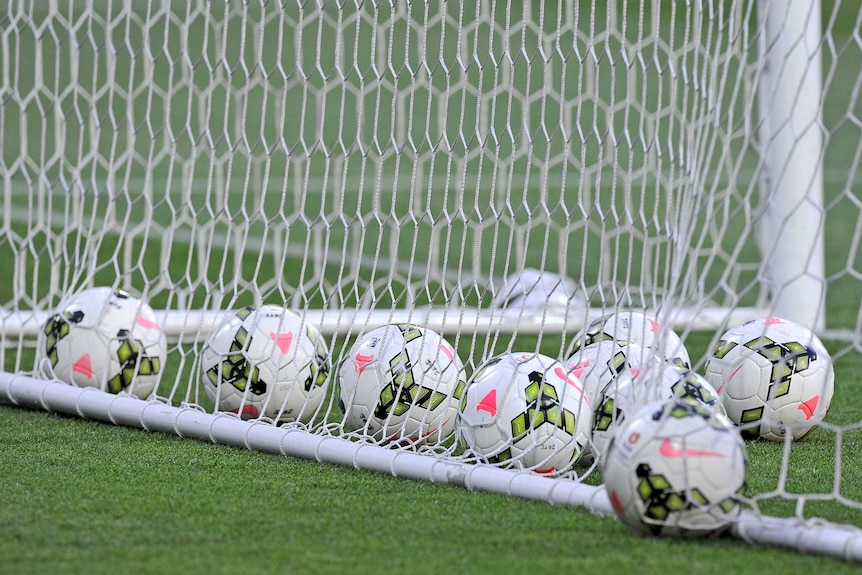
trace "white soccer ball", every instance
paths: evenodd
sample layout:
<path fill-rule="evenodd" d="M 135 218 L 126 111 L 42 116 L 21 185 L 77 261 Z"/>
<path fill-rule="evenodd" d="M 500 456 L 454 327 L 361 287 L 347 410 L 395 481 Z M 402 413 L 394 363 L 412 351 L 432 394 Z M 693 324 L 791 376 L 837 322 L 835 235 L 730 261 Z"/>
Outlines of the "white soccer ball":
<path fill-rule="evenodd" d="M 810 330 L 796 323 L 776 317 L 768 317 L 747 321 L 731 329 L 721 336 L 707 362 L 705 376 L 717 390 L 730 419 L 740 426 L 742 434 L 746 439 L 762 438 L 782 442 L 788 433 L 792 439 L 800 439 L 824 419 L 830 406 L 834 390 L 834 372 L 831 358 L 821 340 Z"/>
<path fill-rule="evenodd" d="M 634 343 L 651 350 L 662 358 L 682 366 L 691 367 L 690 356 L 680 336 L 668 327 L 662 326 L 655 317 L 642 311 L 625 310 L 604 315 L 589 324 L 577 334 L 568 349 L 566 356 L 570 357 L 588 345 L 603 341 L 611 341 L 621 345 Z"/>
<path fill-rule="evenodd" d="M 464 444 L 473 454 L 490 463 L 504 463 L 518 467 L 532 469 L 539 473 L 558 474 L 566 471 L 579 461 L 587 448 L 591 408 L 578 379 L 569 373 L 562 363 L 544 355 L 532 353 L 507 353 L 490 359 L 481 365 L 471 377 L 460 405 L 458 421 L 459 434 Z"/>
<path fill-rule="evenodd" d="M 717 535 L 727 529 L 740 512 L 747 484 L 748 465 L 745 444 L 734 425 L 719 412 L 695 401 L 672 399 L 647 404 L 631 416 L 617 431 L 602 463 L 605 486 L 615 512 L 625 525 L 638 533 L 689 538 Z"/>
<path fill-rule="evenodd" d="M 405 445 L 433 444 L 445 441 L 453 435 L 458 403 L 465 385 L 465 373 L 463 365 L 452 345 L 436 332 L 415 325 L 396 324 L 375 328 L 358 338 L 342 361 L 338 371 L 339 393 L 339 405 L 345 416 L 345 424 L 350 430 L 359 431 L 378 442 L 393 442 Z"/>
<path fill-rule="evenodd" d="M 201 381 L 207 395 L 214 404 L 217 411 L 238 413 L 243 419 L 268 418 L 280 424 L 294 422 L 309 423 L 326 397 L 331 362 L 328 347 L 316 328 L 295 313 L 283 307 L 269 304 L 258 307 L 245 307 L 229 315 L 206 340 L 201 351 Z"/>
<path fill-rule="evenodd" d="M 713 386 L 701 375 L 691 370 L 665 361 L 650 364 L 640 370 L 626 370 L 603 388 L 596 403 L 591 432 L 591 443 L 594 453 L 601 459 L 605 453 L 616 431 L 625 421 L 626 417 L 648 403 L 673 399 L 691 399 L 724 414 L 724 409 Z"/>
<path fill-rule="evenodd" d="M 110 393 L 129 392 L 142 399 L 147 398 L 156 390 L 167 358 L 166 338 L 151 306 L 126 292 L 106 287 L 84 289 L 62 304 L 43 326 L 38 347 L 42 369 L 45 374 L 77 386 L 97 388 Z"/>
<path fill-rule="evenodd" d="M 637 372 L 651 364 L 662 361 L 654 352 L 636 343 L 626 343 L 621 345 L 612 341 L 604 340 L 589 344 L 578 350 L 566 360 L 567 370 L 580 380 L 585 393 L 592 405 L 596 405 L 601 392 L 620 374 L 629 371 Z"/>
<path fill-rule="evenodd" d="M 567 314 L 571 317 L 585 316 L 588 306 L 586 298 L 573 280 L 556 273 L 526 267 L 518 273 L 509 276 L 496 288 L 493 306 L 506 312 L 521 313 L 540 313 L 545 310 Z"/>

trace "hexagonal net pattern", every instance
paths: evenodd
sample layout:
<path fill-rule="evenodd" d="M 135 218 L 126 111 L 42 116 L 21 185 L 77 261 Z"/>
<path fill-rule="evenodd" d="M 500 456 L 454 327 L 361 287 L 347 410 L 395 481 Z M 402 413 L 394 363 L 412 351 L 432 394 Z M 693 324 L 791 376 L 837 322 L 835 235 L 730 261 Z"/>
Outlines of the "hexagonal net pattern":
<path fill-rule="evenodd" d="M 18 269 L 15 282 L 0 293 L 0 301 L 20 309 L 49 307 L 70 290 L 89 284 L 120 284 L 169 309 L 219 309 L 257 301 L 284 300 L 299 308 L 402 308 L 419 305 L 488 307 L 508 277 L 530 267 L 567 277 L 593 306 L 756 305 L 764 300 L 758 287 L 759 253 L 751 231 L 758 204 L 759 146 L 752 126 L 758 69 L 754 10 L 743 1 L 716 8 L 636 2 L 582 2 L 543 7 L 527 2 L 353 3 L 317 5 L 191 2 L 184 5 L 115 3 L 90 11 L 50 2 L 33 2 L 10 11 L 2 30 L 3 173 L 8 190 L 0 251 Z"/>
<path fill-rule="evenodd" d="M 644 307 L 676 327 L 686 342 L 704 327 L 713 346 L 722 328 L 739 318 L 787 311 L 831 337 L 835 358 L 858 356 L 862 316 L 858 295 L 862 281 L 862 196 L 857 175 L 862 154 L 862 11 L 851 1 L 774 3 L 734 0 L 721 2 L 468 0 L 303 2 L 65 2 L 34 0 L 11 3 L 0 19 L 0 261 L 7 262 L 8 280 L 0 283 L 0 354 L 7 372 L 34 372 L 34 341 L 47 313 L 83 287 L 109 285 L 142 296 L 157 310 L 169 333 L 168 375 L 157 390 L 162 401 L 211 409 L 196 373 L 204 339 L 228 310 L 268 303 L 287 306 L 323 329 L 335 365 L 354 339 L 379 324 L 412 322 L 443 332 L 464 358 L 466 375 L 499 350 L 526 349 L 558 356 L 582 325 L 607 311 Z M 331 395 L 309 428 L 320 434 L 348 434 Z M 836 483 L 832 491 L 813 497 L 856 509 L 862 494 L 846 495 Z M 769 497 L 800 500 L 786 481 L 792 455 L 785 452 L 779 485 Z"/>

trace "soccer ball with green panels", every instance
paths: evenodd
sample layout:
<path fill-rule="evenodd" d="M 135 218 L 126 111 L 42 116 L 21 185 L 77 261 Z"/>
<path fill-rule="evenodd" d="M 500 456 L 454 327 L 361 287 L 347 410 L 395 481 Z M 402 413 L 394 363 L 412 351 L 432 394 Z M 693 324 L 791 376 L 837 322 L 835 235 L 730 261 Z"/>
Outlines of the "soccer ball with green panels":
<path fill-rule="evenodd" d="M 165 336 L 152 308 L 143 300 L 124 291 L 107 287 L 96 287 L 82 290 L 63 302 L 42 327 L 38 344 L 39 364 L 44 375 L 78 386 L 96 388 L 109 393 L 130 393 L 144 400 L 156 392 L 167 357 L 167 345 Z"/>
<path fill-rule="evenodd" d="M 616 515 L 628 528 L 643 534 L 688 538 L 715 536 L 725 531 L 740 514 L 747 486 L 748 466 L 746 447 L 736 427 L 721 413 L 693 400 L 676 398 L 646 404 L 625 421 L 615 434 L 601 465 L 607 492 Z"/>
<path fill-rule="evenodd" d="M 258 307 L 248 306 L 230 314 L 206 340 L 201 351 L 200 369 L 202 385 L 217 411 L 237 413 L 243 419 L 265 418 L 280 424 L 298 422 L 309 423 L 320 408 L 326 396 L 331 368 L 331 359 L 325 340 L 314 326 L 294 312 L 281 306 L 266 304 Z"/>
<path fill-rule="evenodd" d="M 348 429 L 376 442 L 418 446 L 443 443 L 454 435 L 457 406 L 465 385 L 464 367 L 451 344 L 435 331 L 411 324 L 393 324 L 375 328 L 360 336 L 342 359 L 338 371 L 338 400 Z"/>
<path fill-rule="evenodd" d="M 458 428 L 460 439 L 470 452 L 486 462 L 531 469 L 539 473 L 560 474 L 572 468 L 587 452 L 591 406 L 578 378 L 569 372 L 563 363 L 541 354 L 526 352 L 503 354 L 489 359 L 479 367 L 470 379 L 459 409 Z"/>
<path fill-rule="evenodd" d="M 707 362 L 705 376 L 717 390 L 729 417 L 738 425 L 745 439 L 761 438 L 781 442 L 787 437 L 796 440 L 806 435 L 824 419 L 830 407 L 834 391 L 834 373 L 832 359 L 822 341 L 809 329 L 797 323 L 777 317 L 764 317 L 743 322 L 724 333 L 715 346 Z"/>

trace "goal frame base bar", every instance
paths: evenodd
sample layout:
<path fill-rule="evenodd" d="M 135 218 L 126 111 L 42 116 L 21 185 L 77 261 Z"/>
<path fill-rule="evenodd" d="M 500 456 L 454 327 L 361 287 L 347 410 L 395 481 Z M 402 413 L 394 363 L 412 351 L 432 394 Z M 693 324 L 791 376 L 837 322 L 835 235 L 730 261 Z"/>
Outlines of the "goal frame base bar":
<path fill-rule="evenodd" d="M 568 480 L 557 480 L 528 471 L 514 471 L 491 466 L 470 464 L 436 456 L 311 433 L 298 426 L 277 426 L 270 423 L 241 419 L 230 413 L 210 413 L 194 407 L 175 407 L 159 401 L 145 401 L 129 394 L 112 394 L 93 388 L 81 388 L 54 380 L 41 380 L 25 375 L 0 371 L 0 402 L 23 408 L 47 411 L 152 432 L 157 432 L 224 445 L 284 456 L 291 456 L 388 474 L 392 476 L 460 486 L 472 491 L 485 491 L 560 504 L 584 506 L 600 514 L 614 513 L 603 488 Z"/>
<path fill-rule="evenodd" d="M 597 308 L 578 313 L 569 313 L 566 308 L 512 308 L 508 309 L 443 307 L 432 306 L 409 309 L 372 310 L 368 309 L 328 310 L 311 309 L 299 312 L 306 321 L 315 326 L 325 335 L 343 335 L 354 334 L 383 325 L 406 323 L 416 324 L 444 335 L 486 333 L 519 333 L 526 334 L 553 333 L 567 333 L 573 335 L 587 324 L 610 311 Z M 663 319 L 672 329 L 705 330 L 717 330 L 757 317 L 769 315 L 769 310 L 755 307 L 727 308 L 677 308 L 668 319 Z M 156 310 L 156 315 L 168 340 L 181 342 L 200 340 L 221 323 L 231 311 L 183 310 Z M 16 311 L 6 314 L 0 312 L 0 324 L 6 341 L 16 341 L 21 338 L 35 339 L 52 312 L 35 311 Z M 650 310 L 651 314 L 661 317 L 660 313 Z"/>
<path fill-rule="evenodd" d="M 541 501 L 554 505 L 580 506 L 600 515 L 613 515 L 613 509 L 604 488 L 566 479 L 554 479 L 534 473 L 466 463 L 420 453 L 311 433 L 298 427 L 278 427 L 268 423 L 242 420 L 230 414 L 214 414 L 192 407 L 176 407 L 157 401 L 144 401 L 128 394 L 114 395 L 92 388 L 80 388 L 53 380 L 41 380 L 22 374 L 14 374 L 0 371 L 0 402 L 20 407 L 59 413 L 116 425 L 279 455 L 296 457 L 388 474 L 395 477 L 450 484 L 474 491 L 483 491 Z M 765 544 L 862 563 L 862 530 L 854 526 L 835 524 L 817 519 L 808 520 L 763 516 L 745 510 L 729 531 L 734 537 L 753 544 Z"/>

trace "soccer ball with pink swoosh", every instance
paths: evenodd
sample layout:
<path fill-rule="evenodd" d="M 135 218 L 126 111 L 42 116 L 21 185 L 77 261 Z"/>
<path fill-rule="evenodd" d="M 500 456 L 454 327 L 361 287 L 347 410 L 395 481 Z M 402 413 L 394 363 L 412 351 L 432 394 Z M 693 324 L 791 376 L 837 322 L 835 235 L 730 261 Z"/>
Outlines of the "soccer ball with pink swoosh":
<path fill-rule="evenodd" d="M 603 340 L 587 345 L 577 351 L 566 360 L 567 369 L 581 381 L 585 392 L 592 404 L 596 405 L 600 398 L 601 392 L 620 375 L 631 370 L 636 373 L 654 363 L 666 363 L 663 359 L 652 350 L 635 343 L 618 344 L 612 341 Z"/>
<path fill-rule="evenodd" d="M 636 344 L 650 350 L 663 359 L 684 367 L 691 367 L 690 356 L 680 336 L 667 325 L 661 324 L 655 316 L 640 310 L 621 310 L 606 314 L 592 321 L 577 334 L 569 346 L 565 357 L 570 358 L 587 346 L 600 342 L 613 342 L 621 346 Z"/>
<path fill-rule="evenodd" d="M 154 393 L 160 380 L 167 355 L 166 338 L 152 308 L 146 302 L 124 291 L 107 287 L 96 287 L 82 290 L 60 305 L 57 311 L 51 315 L 42 327 L 38 347 L 40 368 L 45 375 L 82 387 L 93 387 L 111 393 L 127 392 L 144 399 Z"/>
<path fill-rule="evenodd" d="M 617 428 L 622 425 L 627 416 L 637 411 L 641 406 L 654 401 L 677 399 L 693 399 L 710 408 L 724 413 L 724 409 L 715 390 L 704 377 L 691 370 L 666 361 L 652 362 L 640 369 L 627 369 L 603 388 L 599 394 L 592 422 L 591 435 L 591 446 L 595 456 L 601 458 L 606 452 Z"/>
<path fill-rule="evenodd" d="M 615 433 L 602 463 L 606 491 L 616 515 L 629 528 L 643 534 L 688 538 L 716 536 L 726 530 L 740 513 L 747 486 L 748 466 L 746 446 L 737 429 L 725 416 L 695 400 L 675 398 L 646 404 L 625 420 Z"/>
<path fill-rule="evenodd" d="M 217 411 L 235 413 L 243 419 L 267 419 L 280 424 L 297 422 L 310 423 L 319 411 L 327 393 L 331 360 L 326 342 L 315 326 L 298 314 L 282 306 L 266 304 L 256 307 L 248 306 L 231 313 L 206 340 L 200 353 L 200 369 L 202 385 Z"/>
<path fill-rule="evenodd" d="M 375 328 L 360 336 L 342 359 L 338 371 L 339 402 L 347 429 L 373 441 L 386 444 L 392 443 L 408 446 L 430 445 L 444 442 L 454 434 L 458 401 L 464 388 L 466 376 L 463 365 L 452 345 L 437 332 L 420 326 L 408 324 L 393 324 Z"/>
<path fill-rule="evenodd" d="M 834 371 L 831 357 L 821 340 L 809 329 L 797 323 L 777 317 L 764 317 L 747 321 L 725 332 L 714 347 L 706 365 L 705 377 L 717 390 L 730 419 L 740 427 L 743 437 L 747 439 L 762 438 L 782 442 L 787 435 L 794 440 L 802 438 L 824 419 L 831 404 L 834 390 Z"/>
<path fill-rule="evenodd" d="M 470 379 L 459 409 L 458 432 L 463 445 L 481 461 L 532 470 L 539 473 L 558 475 L 566 472 L 586 454 L 592 408 L 578 378 L 568 370 L 562 362 L 541 354 L 512 352 L 493 357 L 479 366 Z"/>

